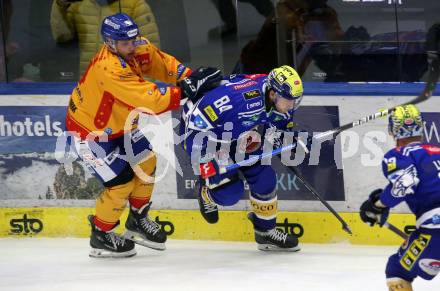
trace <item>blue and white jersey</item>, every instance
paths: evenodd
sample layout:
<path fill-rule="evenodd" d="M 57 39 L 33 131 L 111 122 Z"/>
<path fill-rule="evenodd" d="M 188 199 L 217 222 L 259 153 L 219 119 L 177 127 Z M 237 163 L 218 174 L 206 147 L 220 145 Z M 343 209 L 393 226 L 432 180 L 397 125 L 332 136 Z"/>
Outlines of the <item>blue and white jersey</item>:
<path fill-rule="evenodd" d="M 381 195 L 380 201 L 387 206 L 393 207 L 403 201 L 407 203 L 411 211 L 416 215 L 417 223 L 417 227 L 432 228 L 440 228 L 440 147 L 428 144 L 412 143 L 406 146 L 394 148 L 385 154 L 382 166 L 383 172 L 389 183 Z"/>
<path fill-rule="evenodd" d="M 234 75 L 224 78 L 220 86 L 209 92 L 194 104 L 188 102 L 184 105 L 182 116 L 185 127 L 184 129 L 185 137 L 184 149 L 191 155 L 192 141 L 196 132 L 209 132 L 212 137 L 220 142 L 225 141 L 224 134 L 228 136 L 227 141 L 235 141 L 244 133 L 251 131 L 258 127 L 275 127 L 281 129 L 285 129 L 292 124 L 293 111 L 283 114 L 276 111 L 277 110 L 266 111 L 265 96 L 265 82 L 268 75 Z"/>

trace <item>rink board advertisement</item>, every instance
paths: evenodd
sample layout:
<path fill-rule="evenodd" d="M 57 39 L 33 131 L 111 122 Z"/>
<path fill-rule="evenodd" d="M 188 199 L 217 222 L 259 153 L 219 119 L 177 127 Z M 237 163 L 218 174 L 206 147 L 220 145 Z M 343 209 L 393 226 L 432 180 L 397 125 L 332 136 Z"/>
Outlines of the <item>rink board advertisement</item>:
<path fill-rule="evenodd" d="M 87 236 L 87 221 L 80 225 L 71 221 L 80 221 L 93 211 L 94 201 L 102 190 L 101 184 L 91 176 L 81 163 L 60 164 L 55 158 L 54 151 L 56 141 L 64 122 L 65 105 L 68 97 L 64 96 L 14 96 L 13 104 L 0 103 L 0 186 L 1 236 L 57 236 L 61 235 Z M 366 229 L 359 223 L 358 214 L 359 206 L 373 189 L 384 186 L 385 181 L 380 169 L 383 154 L 393 146 L 393 141 L 386 134 L 386 119 L 380 119 L 342 133 L 334 143 L 324 144 L 319 161 L 306 160 L 300 167 L 306 177 L 330 203 L 337 211 L 342 213 L 352 228 L 361 229 L 351 238 L 347 238 L 339 223 L 319 201 L 314 200 L 312 195 L 303 190 L 296 178 L 278 170 L 279 211 L 277 226 L 304 232 L 303 241 L 323 242 L 337 240 L 368 242 Z M 251 210 L 246 197 L 233 207 L 221 207 L 221 223 L 217 226 L 208 225 L 201 218 L 192 192 L 193 180 L 185 177 L 185 157 L 181 157 L 174 143 L 177 126 L 169 113 L 159 117 L 141 116 L 140 125 L 152 143 L 158 156 L 157 181 L 153 197 L 153 208 L 157 214 L 159 222 L 174 230 L 172 237 L 186 239 L 216 239 L 249 240 L 252 235 L 250 224 L 246 219 L 245 212 Z M 298 114 L 298 123 L 310 131 L 324 131 L 355 120 L 384 108 L 388 108 L 407 101 L 409 97 L 365 97 L 307 96 L 303 102 L 303 115 Z M 439 145 L 440 113 L 433 112 L 432 108 L 440 108 L 439 98 L 435 96 L 419 106 L 425 117 L 425 138 L 429 142 Z M 400 214 L 393 219 L 402 228 L 413 223 L 407 222 L 410 216 Z M 69 232 L 57 227 L 54 222 L 62 221 Z M 393 212 L 408 213 L 407 208 L 398 206 Z M 395 241 L 392 233 L 380 230 L 386 236 Z M 236 222 L 236 228 L 230 228 Z M 327 230 L 321 233 L 316 230 Z"/>
<path fill-rule="evenodd" d="M 69 199 L 92 199 L 102 188 L 98 181 L 90 176 L 79 163 L 74 162 L 72 175 L 67 175 L 61 163 L 56 160 L 54 155 L 57 139 L 64 133 L 66 106 L 0 106 L 0 176 L 0 199 L 36 199 L 40 200 Z"/>
<path fill-rule="evenodd" d="M 3 106 L 0 109 L 0 145 L 0 154 L 40 153 L 47 152 L 54 152 L 55 146 L 56 138 L 62 134 L 64 130 L 64 122 L 67 109 L 63 106 Z"/>
<path fill-rule="evenodd" d="M 330 201 L 344 201 L 345 197 L 344 193 L 343 170 L 337 168 L 336 164 L 340 164 L 340 160 L 335 161 L 333 152 L 341 150 L 333 143 L 328 142 L 322 144 L 319 166 L 309 166 L 304 163 L 299 164 L 299 169 L 307 179 L 315 186 L 316 190 L 323 194 L 323 198 Z M 335 128 L 339 126 L 339 114 L 337 106 L 302 106 L 296 111 L 294 120 L 297 125 L 297 129 L 311 132 L 316 131 L 323 132 Z M 279 199 L 286 200 L 313 200 L 314 198 L 297 178 L 293 172 L 283 165 L 279 158 L 272 158 L 272 163 L 277 175 L 277 194 Z M 194 187 L 196 180 L 189 156 L 182 148 L 182 144 L 177 144 L 174 148 L 176 159 L 182 167 L 183 175 L 177 175 L 177 197 L 180 199 L 195 199 Z M 180 112 L 175 111 L 172 116 L 178 119 Z M 245 195 L 242 199 L 246 199 L 247 193 Z M 176 128 L 176 134 L 179 128 Z"/>
<path fill-rule="evenodd" d="M 347 221 L 353 232 L 352 236 L 342 230 L 340 223 L 329 213 L 315 212 L 279 212 L 277 219 L 276 227 L 285 232 L 295 234 L 299 239 L 300 243 L 326 243 L 347 242 L 355 244 L 390 245 L 402 244 L 402 239 L 387 229 L 376 227 L 372 228 L 361 222 L 358 213 L 341 213 L 342 218 Z M 93 208 L 72 208 L 0 208 L 0 237 L 13 237 L 17 238 L 30 237 L 87 237 L 91 234 L 86 215 L 94 212 Z M 220 211 L 220 221 L 213 225 L 205 222 L 197 210 L 151 210 L 150 217 L 160 224 L 170 239 L 199 240 L 254 241 L 254 234 L 252 225 L 246 217 L 247 211 Z M 388 221 L 408 233 L 414 229 L 415 222 L 413 216 L 408 214 L 392 214 Z M 125 221 L 129 211 L 124 211 L 121 220 Z M 118 233 L 125 231 L 122 223 L 117 230 Z"/>
<path fill-rule="evenodd" d="M 440 146 L 440 139 L 439 135 L 440 131 L 440 113 L 436 112 L 423 112 L 422 115 L 425 124 L 425 128 L 424 137 L 425 142 Z"/>

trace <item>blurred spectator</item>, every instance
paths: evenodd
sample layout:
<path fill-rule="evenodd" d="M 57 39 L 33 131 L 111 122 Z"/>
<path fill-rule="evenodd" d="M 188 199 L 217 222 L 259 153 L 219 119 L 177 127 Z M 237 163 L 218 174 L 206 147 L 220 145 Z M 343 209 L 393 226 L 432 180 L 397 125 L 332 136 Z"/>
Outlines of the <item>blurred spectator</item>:
<path fill-rule="evenodd" d="M 6 72 L 5 61 L 7 62 L 9 58 L 15 54 L 19 48 L 18 42 L 13 41 L 9 41 L 10 24 L 11 18 L 13 11 L 12 0 L 4 0 L 0 2 L 2 14 L 2 43 L 4 43 L 4 48 L 2 45 L 1 52 L 2 57 L 0 67 L 1 68 L 0 75 L 0 81 L 5 81 L 6 77 L 5 72 Z"/>
<path fill-rule="evenodd" d="M 256 39 L 251 41 L 243 48 L 240 59 L 241 63 L 240 71 L 244 73 L 268 73 L 274 67 L 278 67 L 277 36 L 277 22 L 284 33 L 280 37 L 279 45 L 283 45 L 278 49 L 286 51 L 288 64 L 294 64 L 293 54 L 296 54 L 296 68 L 299 74 L 302 75 L 311 61 L 313 49 L 320 45 L 319 42 L 334 41 L 342 40 L 343 32 L 339 23 L 336 11 L 327 4 L 327 0 L 288 0 L 277 3 L 276 11 L 272 12 L 267 18 Z M 295 51 L 292 50 L 292 41 L 294 42 Z"/>
<path fill-rule="evenodd" d="M 426 40 L 426 50 L 429 52 L 434 52 L 439 55 L 440 51 L 440 22 L 436 23 L 434 23 L 429 29 L 427 33 Z"/>
<path fill-rule="evenodd" d="M 10 30 L 10 22 L 13 11 L 12 1 L 10 0 L 3 0 L 2 3 L 3 19 L 4 19 L 2 24 L 3 26 L 3 35 L 4 39 L 8 39 Z M 15 42 L 7 42 L 5 45 L 5 49 L 6 57 L 13 55 L 18 49 L 19 47 L 17 43 Z"/>
<path fill-rule="evenodd" d="M 183 2 L 185 0 L 146 0 L 154 13 L 157 25 L 160 32 L 160 42 L 161 50 L 166 52 L 171 55 L 172 55 L 182 62 L 190 62 L 190 49 L 189 38 L 186 13 L 182 13 L 185 9 Z M 170 21 L 170 19 L 178 19 L 178 21 Z"/>
<path fill-rule="evenodd" d="M 145 0 L 126 0 L 122 1 L 114 0 L 54 0 L 52 4 L 51 19 L 50 19 L 53 37 L 58 42 L 67 42 L 78 39 L 80 51 L 80 75 L 86 70 L 90 60 L 100 48 L 103 42 L 99 33 L 101 23 L 105 17 L 120 12 L 127 13 L 138 25 L 140 30 L 140 34 L 145 36 L 155 45 L 159 47 L 159 34 L 154 15 Z"/>
<path fill-rule="evenodd" d="M 211 38 L 219 37 L 219 36 L 223 38 L 236 35 L 237 31 L 237 20 L 236 9 L 233 3 L 235 0 L 212 0 L 212 1 L 218 10 L 222 21 L 224 21 L 222 25 L 209 30 L 208 35 Z M 237 1 L 248 3 L 255 7 L 258 12 L 263 16 L 268 17 L 273 10 L 273 6 L 271 0 L 239 0 Z"/>
<path fill-rule="evenodd" d="M 401 81 L 410 82 L 419 81 L 426 69 L 426 58 L 424 45 L 425 33 L 420 30 L 409 31 L 389 32 L 370 35 L 364 26 L 357 27 L 350 26 L 345 33 L 344 38 L 345 43 L 341 43 L 338 53 L 339 57 L 327 62 L 327 66 L 320 66 L 321 69 L 327 73 L 326 81 L 336 82 L 359 81 L 380 81 L 384 82 L 393 81 Z M 334 69 L 337 65 L 339 74 L 334 74 Z M 324 59 L 325 55 L 320 57 Z"/>
<path fill-rule="evenodd" d="M 17 0 L 13 1 L 4 1 L 4 3 L 10 2 L 13 7 L 5 6 L 4 11 L 6 14 L 3 19 L 8 23 L 5 23 L 7 39 L 5 39 L 7 46 L 7 81 L 14 82 L 57 81 L 73 81 L 77 79 L 78 74 L 76 69 L 78 62 L 77 58 L 78 52 L 77 44 L 73 42 L 57 45 L 51 34 L 50 25 L 50 13 L 52 2 L 45 0 Z"/>

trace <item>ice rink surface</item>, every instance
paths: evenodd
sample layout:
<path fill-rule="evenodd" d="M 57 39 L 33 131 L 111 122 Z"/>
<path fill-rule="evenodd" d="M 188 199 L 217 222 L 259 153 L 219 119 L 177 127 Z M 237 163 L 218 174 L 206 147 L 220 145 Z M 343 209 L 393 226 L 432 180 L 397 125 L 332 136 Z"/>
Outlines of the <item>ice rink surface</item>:
<path fill-rule="evenodd" d="M 184 290 L 229 291 L 233 290 L 270 291 L 274 290 L 323 291 L 370 291 L 387 290 L 384 281 L 384 268 L 388 257 L 398 247 L 358 246 L 347 244 L 303 244 L 300 253 L 271 253 L 258 251 L 254 243 L 193 241 L 172 240 L 167 243 L 167 251 L 155 251 L 137 245 L 138 254 L 134 257 L 125 259 L 93 259 L 88 257 L 88 239 L 73 239 L 27 238 L 25 239 L 0 239 L 0 290 L 10 291 L 15 290 L 25 291 L 29 290 L 88 291 L 132 290 L 134 291 L 147 290 L 155 291 L 172 290 L 180 291 Z M 416 280 L 413 285 L 415 291 L 440 290 L 440 279 L 436 278 L 432 281 Z"/>

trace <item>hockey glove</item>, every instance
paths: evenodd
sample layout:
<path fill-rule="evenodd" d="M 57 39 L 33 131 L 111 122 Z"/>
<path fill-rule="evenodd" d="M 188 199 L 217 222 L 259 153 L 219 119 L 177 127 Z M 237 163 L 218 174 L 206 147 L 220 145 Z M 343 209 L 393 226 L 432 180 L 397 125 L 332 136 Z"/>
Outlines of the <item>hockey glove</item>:
<path fill-rule="evenodd" d="M 361 205 L 360 210 L 360 216 L 363 222 L 364 222 L 372 226 L 379 224 L 381 228 L 387 220 L 389 215 L 389 207 L 382 208 L 375 205 L 375 204 L 380 198 L 380 196 L 383 191 L 382 189 L 376 189 L 370 194 L 368 199 Z"/>
<path fill-rule="evenodd" d="M 298 131 L 286 130 L 281 136 L 283 143 L 285 135 L 293 135 L 293 143 L 297 143 L 297 145 L 295 149 L 295 153 L 298 149 L 307 153 L 309 153 L 311 150 L 313 137 L 312 133 L 310 133 L 306 131 Z M 283 144 L 282 146 L 287 146 L 287 144 Z"/>
<path fill-rule="evenodd" d="M 310 152 L 312 147 L 313 137 L 313 133 L 310 133 L 306 131 L 295 131 L 295 137 L 297 141 L 299 147 L 303 149 L 306 152 Z"/>
<path fill-rule="evenodd" d="M 183 98 L 187 98 L 194 103 L 203 96 L 203 94 L 217 87 L 222 79 L 221 71 L 216 68 L 208 67 L 201 67 L 196 70 L 189 76 L 180 81 L 179 85 L 182 90 Z"/>
<path fill-rule="evenodd" d="M 200 174 L 203 179 L 207 179 L 213 177 L 217 175 L 219 175 L 219 167 L 218 163 L 215 158 L 205 163 L 201 163 L 200 166 Z"/>

